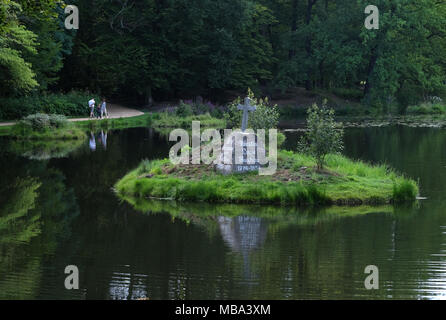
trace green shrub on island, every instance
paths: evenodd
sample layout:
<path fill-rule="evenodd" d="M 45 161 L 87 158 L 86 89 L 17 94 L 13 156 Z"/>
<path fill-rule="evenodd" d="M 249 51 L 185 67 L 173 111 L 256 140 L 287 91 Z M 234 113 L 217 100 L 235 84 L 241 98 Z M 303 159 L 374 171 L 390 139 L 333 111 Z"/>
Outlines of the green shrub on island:
<path fill-rule="evenodd" d="M 31 115 L 25 117 L 12 127 L 11 132 L 12 136 L 18 139 L 26 139 L 31 140 L 42 139 L 46 140 L 63 139 L 67 140 L 70 139 L 84 139 L 86 135 L 83 131 L 72 123 L 63 115 L 49 114 L 51 115 L 39 113 Z"/>
<path fill-rule="evenodd" d="M 310 154 L 316 159 L 317 166 L 318 170 L 322 169 L 327 155 L 333 153 L 340 153 L 343 149 L 343 131 L 342 124 L 336 123 L 334 119 L 334 109 L 329 109 L 324 105 L 320 108 L 315 104 L 308 109 L 307 128 L 308 129 L 302 137 L 299 143 L 299 151 Z"/>
<path fill-rule="evenodd" d="M 260 99 L 256 98 L 253 92 L 248 88 L 248 96 L 251 100 L 251 105 L 255 105 L 257 108 L 255 112 L 250 113 L 248 123 L 248 127 L 254 130 L 263 129 L 268 130 L 273 128 L 277 128 L 279 122 L 280 114 L 277 105 L 270 105 L 268 98 Z M 238 105 L 244 104 L 243 103 L 242 99 L 239 97 L 231 103 L 224 114 L 224 118 L 226 122 L 228 128 L 239 128 L 242 122 L 243 112 L 238 109 Z"/>
<path fill-rule="evenodd" d="M 37 94 L 28 96 L 12 98 L 0 98 L 0 119 L 5 120 L 12 120 L 19 119 L 31 114 L 41 113 L 52 114 L 61 114 L 67 116 L 89 116 L 88 101 L 94 97 L 98 101 L 100 101 L 96 95 L 85 92 L 73 91 L 65 94 L 46 94 L 48 95 Z"/>
<path fill-rule="evenodd" d="M 407 114 L 412 115 L 434 115 L 445 114 L 446 112 L 446 107 L 444 104 L 440 103 L 422 103 L 422 104 L 415 106 L 409 106 L 406 111 Z"/>
<path fill-rule="evenodd" d="M 330 154 L 326 158 L 326 166 L 324 170 L 317 170 L 317 160 L 311 156 L 287 151 L 279 151 L 277 174 L 269 176 L 260 176 L 254 173 L 229 175 L 225 176 L 216 173 L 212 165 L 174 165 L 168 160 L 145 161 L 136 169 L 128 174 L 115 185 L 115 189 L 120 196 L 126 197 L 166 199 L 182 201 L 202 201 L 216 203 L 241 203 L 295 205 L 325 205 L 332 204 L 345 205 L 378 204 L 415 200 L 418 193 L 418 186 L 413 180 L 400 176 L 385 166 L 374 166 L 358 161 L 353 161 L 342 156 Z"/>

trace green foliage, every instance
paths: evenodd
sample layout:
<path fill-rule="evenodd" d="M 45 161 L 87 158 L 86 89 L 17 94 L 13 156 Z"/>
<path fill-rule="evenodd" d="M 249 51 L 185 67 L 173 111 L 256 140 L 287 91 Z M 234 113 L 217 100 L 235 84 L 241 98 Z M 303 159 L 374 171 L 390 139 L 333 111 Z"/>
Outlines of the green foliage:
<path fill-rule="evenodd" d="M 88 121 L 90 120 L 80 121 L 76 122 L 76 126 L 80 128 L 87 129 L 90 131 L 95 131 L 101 129 L 107 130 L 116 129 L 122 129 L 142 127 L 146 127 L 151 128 L 153 125 L 153 120 L 157 114 L 153 114 L 146 113 L 146 114 L 139 116 L 127 118 L 121 118 L 105 119 L 97 121 Z"/>
<path fill-rule="evenodd" d="M 357 88 L 351 89 L 353 88 L 335 88 L 331 89 L 332 94 L 333 93 L 337 96 L 341 97 L 348 100 L 359 101 L 363 99 L 364 95 L 363 91 Z"/>
<path fill-rule="evenodd" d="M 403 202 L 408 200 L 409 199 L 413 199 L 417 197 L 418 190 L 414 181 L 408 180 L 398 179 L 398 181 L 395 181 L 393 191 L 393 198 L 395 202 Z"/>
<path fill-rule="evenodd" d="M 204 115 L 208 114 L 215 118 L 222 118 L 225 108 L 221 106 L 216 105 L 209 101 L 200 103 L 191 101 L 183 101 L 181 100 L 179 105 L 176 109 L 176 116 L 189 117 L 193 115 Z"/>
<path fill-rule="evenodd" d="M 21 52 L 16 49 L 12 49 L 18 44 L 30 51 L 34 53 L 34 35 L 19 27 L 15 27 L 10 29 L 6 39 L 1 38 L 1 33 L 0 36 L 0 66 L 2 71 L 0 74 L 0 86 L 2 95 L 10 95 L 28 93 L 34 88 L 38 86 L 31 64 L 23 59 Z M 10 41 L 7 41 L 8 37 Z"/>
<path fill-rule="evenodd" d="M 277 147 L 280 148 L 285 143 L 286 139 L 286 137 L 284 133 L 280 132 L 278 132 L 277 135 Z"/>
<path fill-rule="evenodd" d="M 89 115 L 88 102 L 94 96 L 99 102 L 99 99 L 93 95 L 86 92 L 79 92 L 73 91 L 66 94 L 46 94 L 48 95 L 37 94 L 23 97 L 13 98 L 0 98 L 0 119 L 5 120 L 9 120 L 18 119 L 31 114 L 37 113 L 60 114 L 67 116 L 85 116 Z"/>
<path fill-rule="evenodd" d="M 446 114 L 446 107 L 444 104 L 438 103 L 422 103 L 422 104 L 414 106 L 409 106 L 406 111 L 407 114 L 422 115 Z"/>
<path fill-rule="evenodd" d="M 318 169 L 322 169 L 327 155 L 331 153 L 336 153 L 343 150 L 343 129 L 334 119 L 334 109 L 327 109 L 324 105 L 320 108 L 315 104 L 308 109 L 307 127 L 307 131 L 300 142 L 299 146 L 302 152 L 306 152 L 315 157 Z"/>
<path fill-rule="evenodd" d="M 64 3 L 56 0 L 37 1 L 39 2 L 16 0 L 3 0 L 0 4 L 0 69 L 0 97 L 21 95 L 30 93 L 34 89 L 46 90 L 49 85 L 55 83 L 58 78 L 56 74 L 62 67 L 62 42 L 58 37 L 62 28 L 60 21 L 61 17 L 56 11 Z"/>
<path fill-rule="evenodd" d="M 34 114 L 26 117 L 22 119 L 20 123 L 36 131 L 41 131 L 47 129 L 51 129 L 62 128 L 68 126 L 69 122 L 65 116 L 61 115 L 51 114 L 52 115 L 44 114 Z"/>
<path fill-rule="evenodd" d="M 0 4 L 0 97 L 18 96 L 55 89 L 67 91 L 77 88 L 95 91 L 105 95 L 118 94 L 151 105 L 153 100 L 186 96 L 198 96 L 219 97 L 225 91 L 231 94 L 247 87 L 270 94 L 296 87 L 328 91 L 383 112 L 396 111 L 403 113 L 408 105 L 418 105 L 427 96 L 444 94 L 446 87 L 446 64 L 444 60 L 446 25 L 446 2 L 432 0 L 412 0 L 376 1 L 381 13 L 379 30 L 367 30 L 364 26 L 364 8 L 368 3 L 364 0 L 353 1 L 243 0 L 235 2 L 231 0 L 115 1 L 101 1 L 78 0 L 74 3 L 79 6 L 83 30 L 73 43 L 74 32 L 63 29 L 63 2 L 52 0 L 41 1 L 3 0 Z M 207 112 L 203 104 L 192 110 L 195 115 Z M 222 117 L 222 109 L 208 111 L 213 117 Z M 263 123 L 254 123 L 252 127 L 263 127 Z M 354 109 L 350 103 L 345 109 Z"/>
<path fill-rule="evenodd" d="M 190 104 L 186 104 L 182 100 L 176 110 L 176 115 L 180 117 L 188 117 L 193 115 L 194 113 Z"/>
<path fill-rule="evenodd" d="M 74 124 L 69 122 L 63 115 L 54 115 L 42 114 L 38 114 L 30 115 L 24 118 L 12 127 L 11 132 L 12 136 L 18 139 L 33 140 L 55 140 L 59 139 L 64 140 L 75 139 L 77 140 L 85 138 L 85 133 L 80 129 L 74 126 Z"/>
<path fill-rule="evenodd" d="M 251 100 L 251 105 L 255 105 L 257 107 L 256 111 L 249 113 L 248 128 L 252 128 L 254 130 L 263 129 L 267 130 L 272 129 L 277 127 L 279 120 L 280 115 L 278 110 L 277 105 L 271 106 L 267 97 L 263 99 L 261 97 L 260 99 L 256 98 L 252 90 L 248 89 L 248 96 Z M 238 105 L 242 105 L 243 103 L 242 99 L 239 97 L 227 106 L 227 110 L 224 115 L 228 128 L 240 128 L 242 120 L 243 111 L 238 109 Z"/>
<path fill-rule="evenodd" d="M 162 128 L 190 128 L 193 121 L 200 121 L 201 126 L 204 127 L 225 128 L 225 120 L 212 117 L 210 114 L 193 115 L 184 117 L 182 116 L 178 116 L 169 112 L 160 112 L 154 116 L 153 121 L 153 127 Z"/>

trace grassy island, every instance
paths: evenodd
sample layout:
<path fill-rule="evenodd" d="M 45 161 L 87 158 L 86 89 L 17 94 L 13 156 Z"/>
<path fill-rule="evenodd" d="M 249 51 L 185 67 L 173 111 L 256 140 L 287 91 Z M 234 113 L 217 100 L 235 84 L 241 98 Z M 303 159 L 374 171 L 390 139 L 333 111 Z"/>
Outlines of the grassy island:
<path fill-rule="evenodd" d="M 286 151 L 280 151 L 278 158 L 278 168 L 276 174 L 271 176 L 260 176 L 254 173 L 224 176 L 215 172 L 213 166 L 205 165 L 172 165 L 169 160 L 143 161 L 139 167 L 122 178 L 115 186 L 116 192 L 122 197 L 164 199 L 183 201 L 200 201 L 214 203 L 242 203 L 265 204 L 300 205 L 347 205 L 380 204 L 415 200 L 418 193 L 418 186 L 414 181 L 399 175 L 384 165 L 374 166 L 358 161 L 353 161 L 341 155 L 331 155 L 327 156 L 325 169 L 317 170 L 316 161 L 312 156 Z"/>

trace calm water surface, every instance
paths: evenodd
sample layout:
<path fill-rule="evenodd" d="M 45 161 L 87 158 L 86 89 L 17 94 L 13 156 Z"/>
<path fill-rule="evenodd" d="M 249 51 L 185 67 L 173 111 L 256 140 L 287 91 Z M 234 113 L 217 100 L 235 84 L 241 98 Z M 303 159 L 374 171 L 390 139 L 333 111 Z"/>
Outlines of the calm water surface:
<path fill-rule="evenodd" d="M 385 162 L 420 182 L 421 192 L 428 200 L 410 206 L 344 209 L 330 208 L 319 210 L 270 207 L 218 206 L 152 202 L 140 202 L 134 207 L 117 199 L 111 188 L 115 182 L 143 159 L 154 159 L 168 156 L 169 145 L 164 137 L 149 129 L 133 129 L 97 134 L 79 146 L 31 146 L 0 139 L 0 299 L 353 299 L 446 299 L 446 151 L 446 131 L 437 129 L 393 128 L 347 129 L 345 152 L 348 156 L 376 163 Z M 375 264 L 380 269 L 380 290 L 370 292 L 364 289 L 364 267 Z M 64 288 L 64 270 L 67 265 L 77 265 L 80 272 L 80 291 L 69 291 Z M 288 134 L 287 148 L 293 148 L 294 134 Z"/>

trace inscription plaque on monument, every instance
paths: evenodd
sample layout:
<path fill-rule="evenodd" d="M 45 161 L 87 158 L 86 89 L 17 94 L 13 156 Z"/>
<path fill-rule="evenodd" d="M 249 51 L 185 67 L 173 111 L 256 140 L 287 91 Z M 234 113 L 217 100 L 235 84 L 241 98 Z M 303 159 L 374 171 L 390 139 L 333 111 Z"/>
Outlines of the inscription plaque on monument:
<path fill-rule="evenodd" d="M 246 97 L 244 105 L 239 105 L 237 109 L 243 110 L 242 131 L 236 131 L 227 137 L 225 138 L 220 158 L 220 162 L 216 166 L 216 170 L 222 174 L 241 173 L 256 171 L 260 170 L 259 153 L 265 154 L 265 148 L 263 143 L 259 143 L 259 140 L 256 134 L 251 130 L 246 131 L 248 120 L 248 111 L 256 111 L 256 107 L 251 105 L 250 99 Z"/>

